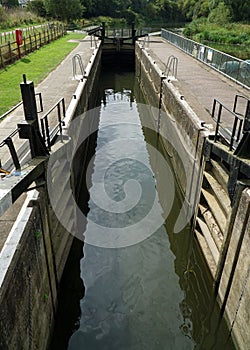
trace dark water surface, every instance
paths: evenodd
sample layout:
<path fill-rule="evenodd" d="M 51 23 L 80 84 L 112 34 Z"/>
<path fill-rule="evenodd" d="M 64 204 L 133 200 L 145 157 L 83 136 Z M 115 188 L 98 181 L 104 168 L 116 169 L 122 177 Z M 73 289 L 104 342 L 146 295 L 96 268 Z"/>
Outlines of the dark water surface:
<path fill-rule="evenodd" d="M 135 80 L 134 72 L 107 71 L 101 74 L 100 85 L 101 106 L 100 113 L 100 123 L 91 179 L 88 219 L 85 235 L 86 241 L 83 247 L 81 242 L 76 240 L 65 273 L 61 289 L 64 294 L 61 299 L 57 323 L 51 349 L 86 350 L 142 350 L 233 349 L 224 323 L 219 321 L 217 305 L 213 303 L 211 281 L 208 273 L 190 232 L 189 225 L 177 234 L 173 233 L 173 228 L 181 206 L 181 197 L 178 193 L 175 182 L 169 185 L 170 179 L 166 177 L 166 193 L 157 193 L 158 182 L 157 177 L 158 170 L 150 145 L 154 136 L 142 128 L 138 104 L 142 97 Z M 173 201 L 165 223 L 161 203 L 166 200 Z"/>

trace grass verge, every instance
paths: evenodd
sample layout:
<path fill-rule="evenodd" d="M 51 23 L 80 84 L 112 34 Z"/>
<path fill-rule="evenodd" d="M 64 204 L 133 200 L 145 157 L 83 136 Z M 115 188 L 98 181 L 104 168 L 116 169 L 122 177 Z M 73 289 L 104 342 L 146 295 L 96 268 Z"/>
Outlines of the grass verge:
<path fill-rule="evenodd" d="M 59 39 L 22 58 L 21 60 L 16 61 L 16 63 L 7 67 L 4 69 L 0 70 L 0 116 L 7 111 L 21 100 L 21 94 L 19 86 L 23 79 L 23 74 L 26 74 L 27 80 L 33 81 L 35 86 L 45 78 L 78 44 L 77 42 L 69 42 L 70 39 L 83 39 L 83 34 L 70 33 Z"/>

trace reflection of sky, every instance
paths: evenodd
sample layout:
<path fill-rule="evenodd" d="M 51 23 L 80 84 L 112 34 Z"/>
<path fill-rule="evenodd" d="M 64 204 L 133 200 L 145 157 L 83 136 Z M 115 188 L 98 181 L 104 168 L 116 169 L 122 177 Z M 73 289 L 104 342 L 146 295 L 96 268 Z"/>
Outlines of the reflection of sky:
<path fill-rule="evenodd" d="M 81 275 L 86 289 L 85 296 L 81 301 L 81 312 L 80 327 L 78 331 L 74 333 L 69 342 L 69 350 L 97 350 L 164 350 L 173 349 L 180 350 L 193 349 L 195 343 L 182 333 L 183 318 L 180 306 L 184 298 L 184 294 L 179 285 L 179 278 L 174 269 L 174 263 L 175 257 L 171 251 L 167 234 L 162 225 L 156 233 L 142 242 L 128 247 L 116 249 L 106 249 L 85 244 L 84 251 L 84 258 L 81 262 Z M 155 182 L 150 167 L 144 139 L 135 103 L 131 104 L 127 90 L 124 98 L 119 93 L 113 94 L 110 89 L 106 99 L 107 105 L 101 110 L 100 130 L 98 134 L 97 148 L 97 153 L 94 162 L 94 173 L 92 177 L 93 187 L 89 190 L 94 192 L 95 185 L 105 179 L 105 189 L 110 198 L 118 204 L 126 198 L 124 187 L 127 180 L 134 179 L 140 183 L 141 195 L 136 201 L 134 209 L 130 209 L 124 214 L 114 216 L 96 205 L 92 200 L 89 204 L 90 210 L 88 216 L 92 220 L 98 220 L 102 223 L 115 227 L 126 226 L 121 220 L 141 220 L 157 195 L 155 191 Z M 98 152 L 102 148 L 112 141 L 107 152 Z M 88 224 L 86 236 L 91 235 L 92 224 Z M 112 166 L 107 169 L 107 164 L 114 162 Z M 162 210 L 158 203 L 159 216 Z M 130 158 L 141 159 L 141 163 Z M 126 156 L 123 163 L 120 156 Z M 116 125 L 108 127 L 112 123 Z M 129 125 L 120 124 L 125 122 Z"/>

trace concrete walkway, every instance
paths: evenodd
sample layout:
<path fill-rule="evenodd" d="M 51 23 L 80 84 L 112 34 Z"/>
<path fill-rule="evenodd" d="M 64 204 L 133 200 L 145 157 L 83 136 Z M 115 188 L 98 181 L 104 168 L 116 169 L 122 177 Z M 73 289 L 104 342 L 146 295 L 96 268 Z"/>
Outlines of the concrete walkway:
<path fill-rule="evenodd" d="M 57 68 L 50 73 L 39 85 L 35 86 L 35 92 L 42 94 L 44 112 L 40 113 L 39 117 L 45 114 L 60 98 L 64 97 L 66 106 L 66 110 L 78 85 L 78 80 L 73 80 L 73 70 L 72 59 L 75 54 L 80 54 L 85 69 L 93 53 L 93 49 L 91 46 L 90 37 L 86 36 L 82 41 L 79 41 L 79 45 L 59 64 Z M 11 132 L 17 128 L 17 123 L 24 120 L 23 106 L 22 105 L 0 122 L 0 142 L 8 136 Z M 10 156 L 7 146 L 0 148 L 0 159 L 3 166 Z M 12 138 L 17 150 L 25 140 L 19 140 L 18 135 Z M 30 77 L 26 76 L 27 80 L 30 80 Z M 18 85 L 16 88 L 21 89 Z"/>
<path fill-rule="evenodd" d="M 250 89 L 244 88 L 193 57 L 187 54 L 173 45 L 169 43 L 164 39 L 160 37 L 150 37 L 150 41 L 148 47 L 146 44 L 146 49 L 151 56 L 162 70 L 164 72 L 169 56 L 174 55 L 178 60 L 177 80 L 172 82 L 177 87 L 188 103 L 196 113 L 200 119 L 208 123 L 212 123 L 211 114 L 214 98 L 218 99 L 218 100 L 232 110 L 234 101 L 236 93 L 250 98 Z M 231 127 L 232 120 L 229 116 L 228 122 Z M 244 110 L 239 109 L 241 113 Z M 246 105 L 242 104 L 242 108 Z"/>
<path fill-rule="evenodd" d="M 90 37 L 85 37 L 79 44 L 60 64 L 57 68 L 53 71 L 37 86 L 35 86 L 35 92 L 41 92 L 42 94 L 44 110 L 39 117 L 47 112 L 60 98 L 64 97 L 66 106 L 66 110 L 78 85 L 78 81 L 73 79 L 72 59 L 75 54 L 80 54 L 85 69 L 93 54 L 93 48 L 91 46 Z M 5 214 L 0 217 L 0 252 L 14 223 L 27 194 L 23 194 L 13 205 L 13 206 L 6 211 Z M 0 144 L 11 132 L 17 128 L 17 123 L 24 119 L 23 106 L 21 105 L 12 113 L 7 116 L 4 120 L 0 122 Z M 3 166 L 10 156 L 7 146 L 0 148 L 0 158 Z M 18 149 L 22 144 L 29 142 L 26 140 L 20 140 L 17 134 L 13 139 L 16 149 Z M 28 75 L 26 80 L 29 80 Z M 0 187 L 1 185 L 1 178 L 0 180 Z M 54 121 L 56 124 L 57 120 Z"/>

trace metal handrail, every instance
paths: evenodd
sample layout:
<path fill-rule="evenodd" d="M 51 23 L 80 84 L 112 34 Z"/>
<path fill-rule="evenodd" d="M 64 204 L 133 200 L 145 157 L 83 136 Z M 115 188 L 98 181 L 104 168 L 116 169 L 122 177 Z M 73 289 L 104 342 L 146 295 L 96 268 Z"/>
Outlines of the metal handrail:
<path fill-rule="evenodd" d="M 170 70 L 172 72 L 175 79 L 177 78 L 178 59 L 176 56 L 172 55 L 171 54 L 168 58 L 167 64 L 165 66 L 165 71 L 162 73 L 168 78 Z"/>
<path fill-rule="evenodd" d="M 243 124 L 244 118 L 240 115 L 231 110 L 220 102 L 219 100 L 215 99 L 214 99 L 212 111 L 212 117 L 216 122 L 216 126 L 214 142 L 218 140 L 219 133 L 227 144 L 228 142 L 229 144 L 229 150 L 231 151 L 235 148 L 235 143 L 238 144 L 242 135 Z M 234 117 L 232 132 L 222 126 L 221 117 L 222 119 L 222 111 L 225 110 L 229 113 Z M 215 115 L 216 113 L 216 107 L 218 104 L 218 108 L 217 119 Z M 229 137 L 230 142 L 225 136 L 226 133 Z M 220 131 L 222 130 L 223 132 Z"/>
<path fill-rule="evenodd" d="M 2 115 L 0 116 L 0 120 L 3 119 L 15 110 L 24 103 L 22 102 L 24 101 L 20 101 L 19 103 L 14 106 L 9 110 Z M 39 93 L 35 93 L 36 97 L 37 95 L 39 96 L 40 110 L 36 112 L 39 113 L 43 112 L 43 106 L 42 95 L 40 91 Z"/>
<path fill-rule="evenodd" d="M 62 127 L 64 124 L 63 118 L 64 119 L 66 115 L 66 111 L 64 98 L 61 98 L 56 104 L 52 106 L 48 112 L 40 119 L 42 137 L 45 143 L 50 151 L 53 141 L 58 134 L 58 131 L 62 137 Z M 15 135 L 19 132 L 20 128 L 17 128 L 8 135 L 5 139 L 0 142 L 0 148 L 7 146 L 9 150 L 14 165 L 16 170 L 20 170 L 21 168 L 16 149 L 12 139 Z M 49 122 L 49 115 L 57 108 L 57 114 L 58 122 L 50 131 Z M 1 169 L 1 163 L 0 166 Z"/>
<path fill-rule="evenodd" d="M 83 78 L 85 74 L 85 70 L 83 66 L 82 59 L 80 55 L 81 54 L 75 54 L 72 59 L 73 67 L 73 75 L 74 79 L 78 79 L 75 77 L 77 77 L 76 72 L 76 62 L 78 61 L 79 66 L 82 74 L 82 78 Z"/>
<path fill-rule="evenodd" d="M 93 41 L 94 43 L 94 48 L 97 48 L 98 45 L 96 40 L 96 36 L 95 35 L 91 35 L 90 38 L 90 44 L 92 49 L 93 45 Z"/>
<path fill-rule="evenodd" d="M 88 34 L 89 35 L 93 35 L 97 33 L 102 30 L 102 26 L 92 26 L 94 27 L 88 30 L 86 30 Z"/>
<path fill-rule="evenodd" d="M 200 43 L 196 42 L 192 40 L 170 31 L 163 29 L 161 31 L 161 36 L 166 40 L 186 53 L 194 57 L 205 64 L 209 66 L 213 69 L 228 77 L 237 83 L 249 89 L 250 85 L 250 63 L 248 60 L 244 61 L 225 53 Z"/>
<path fill-rule="evenodd" d="M 243 117 L 244 117 L 243 133 L 248 132 L 250 131 L 250 99 L 243 95 L 236 94 L 233 108 L 233 112 Z M 237 108 L 239 99 L 241 99 L 245 101 L 246 103 L 246 107 L 245 112 L 244 114 L 237 112 Z"/>
<path fill-rule="evenodd" d="M 53 105 L 45 115 L 40 119 L 41 125 L 41 129 L 42 137 L 45 143 L 49 150 L 51 149 L 51 146 L 53 142 L 56 135 L 57 135 L 59 131 L 61 136 L 62 136 L 62 127 L 64 124 L 63 118 L 64 119 L 66 115 L 65 101 L 62 97 L 57 103 Z M 58 122 L 55 127 L 53 127 L 50 131 L 49 122 L 49 116 L 56 108 L 57 110 L 57 114 Z"/>
<path fill-rule="evenodd" d="M 12 133 L 8 135 L 8 137 L 3 140 L 0 144 L 0 148 L 4 147 L 6 145 L 9 149 L 9 151 L 11 155 L 13 162 L 14 165 L 16 170 L 20 170 L 21 167 L 19 161 L 17 153 L 12 139 L 19 131 L 19 127 L 12 132 Z"/>
<path fill-rule="evenodd" d="M 144 39 L 141 44 L 142 48 L 146 47 L 146 42 L 148 47 L 149 47 L 150 39 L 149 34 L 146 34 L 144 37 Z"/>

